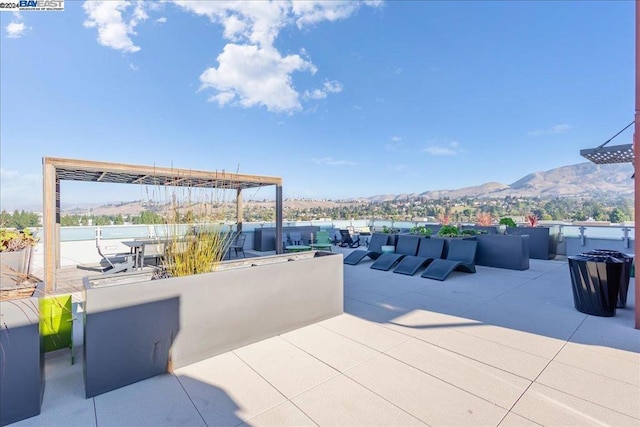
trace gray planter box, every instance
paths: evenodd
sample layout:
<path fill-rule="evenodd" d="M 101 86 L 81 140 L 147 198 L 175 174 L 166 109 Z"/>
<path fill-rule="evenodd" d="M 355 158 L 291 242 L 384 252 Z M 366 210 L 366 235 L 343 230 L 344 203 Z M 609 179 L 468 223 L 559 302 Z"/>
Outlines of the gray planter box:
<path fill-rule="evenodd" d="M 16 273 L 27 275 L 30 273 L 30 264 L 33 247 L 31 246 L 16 252 L 0 252 L 0 286 L 4 287 L 16 285 Z"/>
<path fill-rule="evenodd" d="M 338 315 L 343 312 L 343 270 L 342 255 L 325 252 L 308 252 L 223 262 L 215 272 L 184 277 L 130 283 L 110 284 L 107 279 L 85 280 L 84 359 L 86 396 L 91 397 L 204 359 Z"/>
<path fill-rule="evenodd" d="M 507 235 L 477 235 L 478 247 L 476 257 L 476 264 L 491 267 L 518 270 L 524 270 L 529 269 L 529 236 Z"/>
<path fill-rule="evenodd" d="M 462 225 L 462 230 L 474 230 L 482 232 L 486 234 L 498 234 L 498 230 L 496 226 L 490 226 L 468 225 L 464 225 L 463 227 Z"/>
<path fill-rule="evenodd" d="M 557 250 L 557 233 L 554 228 L 553 234 L 550 227 L 508 227 L 506 233 L 510 235 L 529 235 L 529 250 L 530 258 L 535 259 L 541 259 L 546 260 L 555 258 Z"/>
<path fill-rule="evenodd" d="M 1 322 L 0 330 L 0 425 L 5 425 L 34 416 L 40 413 L 44 388 L 44 354 L 42 350 L 42 339 L 39 332 L 39 303 L 37 295 L 29 298 L 6 301 L 0 301 Z"/>

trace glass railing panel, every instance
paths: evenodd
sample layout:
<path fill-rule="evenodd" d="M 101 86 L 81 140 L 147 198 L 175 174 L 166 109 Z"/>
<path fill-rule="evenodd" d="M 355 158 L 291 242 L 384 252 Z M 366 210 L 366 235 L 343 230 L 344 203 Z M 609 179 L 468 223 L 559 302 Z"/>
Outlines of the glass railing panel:
<path fill-rule="evenodd" d="M 95 240 L 96 232 L 96 228 L 92 226 L 80 226 L 76 227 L 60 227 L 60 242 L 74 241 Z M 41 236 L 44 234 L 40 231 L 39 234 Z"/>
<path fill-rule="evenodd" d="M 149 233 L 148 228 L 145 224 L 140 226 L 108 226 L 100 227 L 101 231 L 101 238 L 105 240 L 108 239 L 116 239 L 145 238 L 149 238 Z"/>

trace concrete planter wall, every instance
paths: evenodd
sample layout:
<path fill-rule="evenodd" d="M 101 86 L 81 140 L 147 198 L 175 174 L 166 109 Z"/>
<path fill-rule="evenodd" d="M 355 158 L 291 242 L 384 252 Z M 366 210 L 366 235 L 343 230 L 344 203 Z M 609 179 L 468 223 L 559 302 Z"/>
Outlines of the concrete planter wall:
<path fill-rule="evenodd" d="M 15 252 L 0 252 L 0 269 L 4 270 L 7 266 L 10 270 L 10 272 L 5 274 L 0 275 L 0 285 L 6 286 L 11 285 L 16 285 L 15 281 L 10 279 L 10 277 L 14 277 L 13 272 L 24 274 L 29 274 L 30 270 L 30 266 L 31 256 L 33 252 L 33 247 L 31 246 Z"/>
<path fill-rule="evenodd" d="M 478 246 L 476 257 L 476 264 L 485 266 L 516 270 L 525 270 L 529 268 L 529 236 L 509 235 L 477 235 Z"/>
<path fill-rule="evenodd" d="M 16 300 L 0 301 L 0 310 L 2 322 L 0 330 L 0 425 L 5 425 L 34 416 L 40 413 L 44 388 L 44 354 L 42 350 L 42 341 L 39 331 L 39 304 L 37 295 L 32 297 Z"/>
<path fill-rule="evenodd" d="M 86 396 L 91 397 L 207 358 L 341 314 L 343 310 L 343 270 L 342 255 L 323 252 L 307 252 L 298 254 L 288 254 L 226 262 L 221 264 L 218 271 L 199 275 L 123 284 L 109 284 L 105 279 L 89 281 L 85 278 L 85 312 L 84 359 Z"/>
<path fill-rule="evenodd" d="M 557 250 L 557 231 L 555 226 L 553 230 L 549 227 L 508 227 L 505 233 L 512 235 L 529 235 L 529 248 L 530 258 L 537 259 L 542 259 L 546 260 L 555 258 Z"/>

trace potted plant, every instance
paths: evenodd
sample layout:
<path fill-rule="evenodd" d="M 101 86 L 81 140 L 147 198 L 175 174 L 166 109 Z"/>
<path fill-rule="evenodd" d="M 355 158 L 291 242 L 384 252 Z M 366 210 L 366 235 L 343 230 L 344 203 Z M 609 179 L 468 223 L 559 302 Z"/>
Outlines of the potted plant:
<path fill-rule="evenodd" d="M 538 226 L 538 217 L 534 214 L 529 214 L 526 218 L 526 227 L 507 228 L 507 234 L 529 235 L 530 257 L 534 259 L 552 259 L 556 256 L 557 242 L 557 234 L 552 231 L 550 227 L 544 227 Z"/>
<path fill-rule="evenodd" d="M 459 228 L 453 225 L 443 225 L 440 229 L 437 234 L 440 237 L 459 237 L 460 233 Z"/>
<path fill-rule="evenodd" d="M 517 226 L 513 219 L 508 217 L 504 217 L 500 219 L 498 226 L 498 233 L 501 234 L 505 234 L 507 229 L 507 228 L 511 227 L 514 228 Z"/>
<path fill-rule="evenodd" d="M 431 236 L 432 232 L 432 229 L 427 227 L 424 225 L 416 225 L 410 229 L 410 234 L 419 235 L 417 236 L 423 237 L 427 237 Z"/>
<path fill-rule="evenodd" d="M 0 229 L 0 269 L 1 273 L 0 280 L 0 286 L 5 286 L 18 283 L 26 278 L 30 272 L 30 265 L 33 248 L 39 240 L 27 229 L 20 231 L 4 229 Z"/>

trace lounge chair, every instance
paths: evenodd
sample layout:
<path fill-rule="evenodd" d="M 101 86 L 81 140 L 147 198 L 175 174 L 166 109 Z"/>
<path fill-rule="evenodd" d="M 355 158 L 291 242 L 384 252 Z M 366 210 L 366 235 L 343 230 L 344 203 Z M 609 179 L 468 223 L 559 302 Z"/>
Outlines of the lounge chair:
<path fill-rule="evenodd" d="M 339 244 L 340 247 L 346 247 L 353 248 L 358 247 L 360 246 L 360 242 L 359 237 L 355 240 L 351 237 L 349 230 L 343 229 L 340 230 L 341 240 Z"/>
<path fill-rule="evenodd" d="M 334 229 L 333 228 L 332 233 L 331 244 L 332 242 L 334 246 L 336 246 L 341 243 L 342 239 L 342 236 L 340 230 L 336 229 Z"/>
<path fill-rule="evenodd" d="M 132 272 L 135 268 L 135 255 L 131 253 L 119 253 L 106 255 L 102 252 L 101 245 L 101 239 L 96 238 L 96 246 L 98 253 L 102 258 L 101 263 L 102 273 L 106 275 L 114 274 L 120 272 Z M 111 258 L 115 258 L 124 259 L 124 262 L 112 262 Z M 108 265 L 104 266 L 103 261 Z"/>
<path fill-rule="evenodd" d="M 415 256 L 417 252 L 421 237 L 413 235 L 399 235 L 398 238 L 395 253 L 384 253 L 376 259 L 370 268 L 387 271 L 406 256 Z"/>
<path fill-rule="evenodd" d="M 382 246 L 387 245 L 387 243 L 390 235 L 377 233 L 372 235 L 368 249 L 369 250 L 356 250 L 351 252 L 348 256 L 344 258 L 344 263 L 350 265 L 357 265 L 360 261 L 366 257 L 376 260 L 382 253 Z"/>
<path fill-rule="evenodd" d="M 446 259 L 437 259 L 430 263 L 420 277 L 433 279 L 442 281 L 446 279 L 451 272 L 455 270 L 462 271 L 469 273 L 475 273 L 475 258 L 477 247 L 477 241 L 473 240 L 465 240 L 453 239 L 449 241 L 449 247 Z"/>
<path fill-rule="evenodd" d="M 435 259 L 441 259 L 444 247 L 444 239 L 434 239 L 423 237 L 420 240 L 417 256 L 408 255 L 404 257 L 393 271 L 395 273 L 410 275 L 414 275 L 420 268 L 428 265 Z"/>

